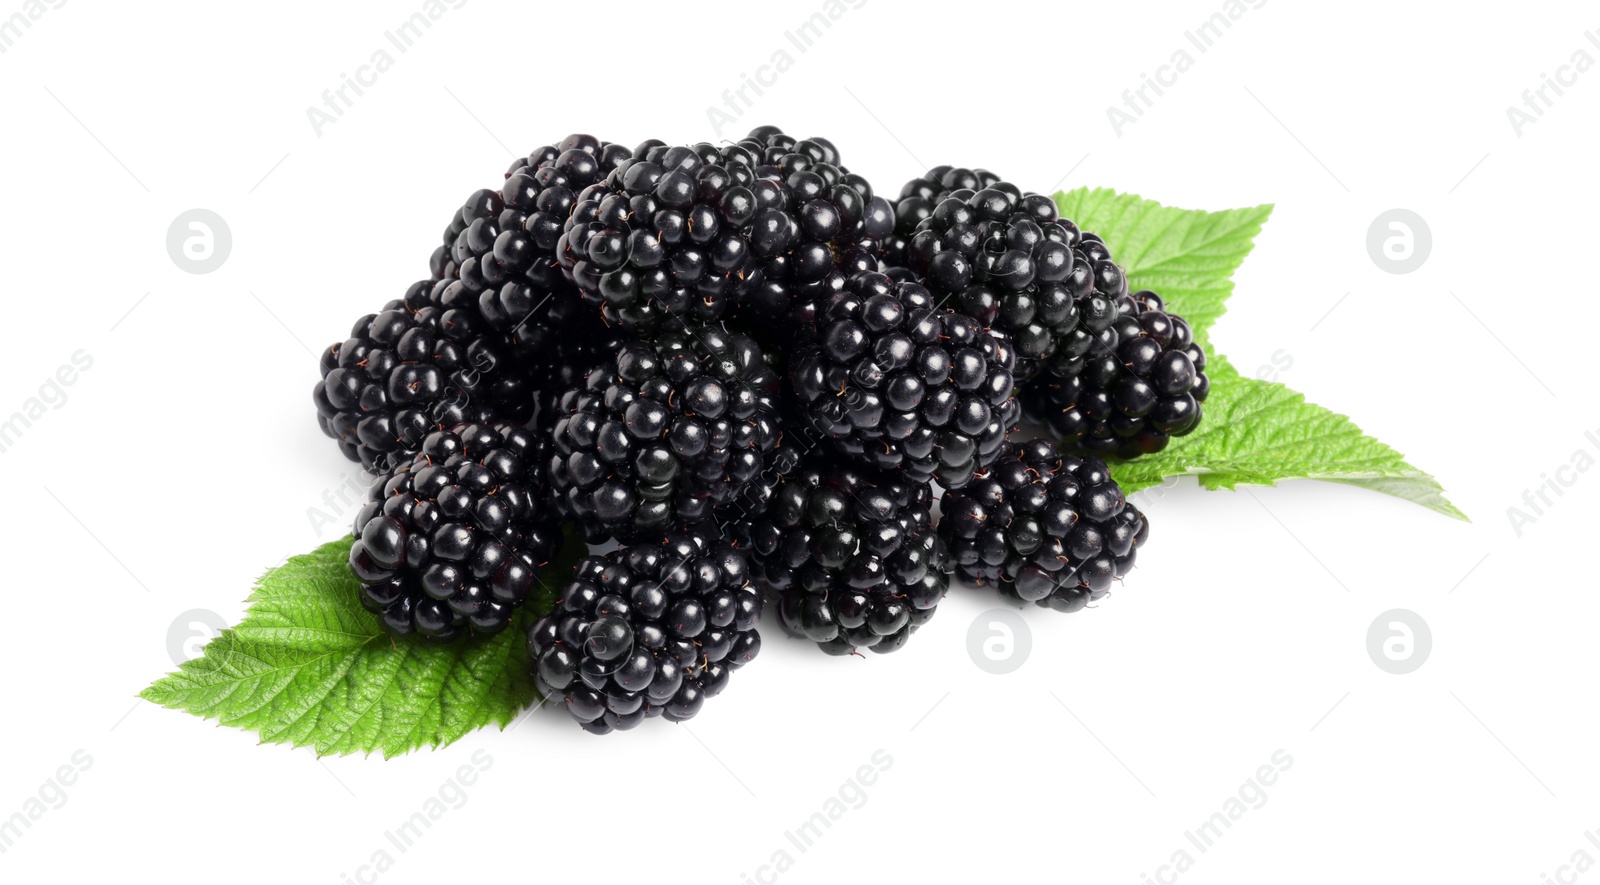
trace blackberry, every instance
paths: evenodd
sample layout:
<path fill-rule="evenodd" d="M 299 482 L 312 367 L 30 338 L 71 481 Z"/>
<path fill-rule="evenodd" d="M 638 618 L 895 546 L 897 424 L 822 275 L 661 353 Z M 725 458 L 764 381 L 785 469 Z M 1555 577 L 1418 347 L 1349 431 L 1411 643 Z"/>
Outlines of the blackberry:
<path fill-rule="evenodd" d="M 632 154 L 625 146 L 602 141 L 590 135 L 572 134 L 555 145 L 543 146 L 510 164 L 502 187 L 481 189 L 470 195 L 445 229 L 442 243 L 429 259 L 433 280 L 464 278 L 470 284 L 482 279 L 488 285 L 499 272 L 484 256 L 489 255 L 513 277 L 518 270 L 543 275 L 553 273 L 555 248 L 579 192 L 608 175 Z"/>
<path fill-rule="evenodd" d="M 1196 341 L 1187 322 L 1164 309 L 1164 303 L 1155 292 L 1141 291 L 1116 301 L 1115 318 L 1105 332 L 1116 343 L 1113 351 L 1101 353 L 1097 347 L 1076 374 L 1065 374 L 1052 367 L 1024 389 L 1020 398 L 1027 415 L 1043 423 L 1070 448 L 1093 454 L 1128 458 L 1163 450 L 1171 437 L 1192 433 L 1202 418 L 1202 404 L 1209 391 L 1205 351 Z"/>
<path fill-rule="evenodd" d="M 705 701 L 725 689 L 731 673 L 758 655 L 761 639 L 757 628 L 762 606 L 761 595 L 752 587 L 746 555 L 729 544 L 709 540 L 703 532 L 667 533 L 664 538 L 581 560 L 555 611 L 536 622 L 528 631 L 528 657 L 535 686 L 546 699 L 563 699 L 571 716 L 587 731 L 601 734 L 634 727 L 646 718 L 661 716 L 676 723 L 694 717 Z"/>
<path fill-rule="evenodd" d="M 764 268 L 765 280 L 736 305 L 738 319 L 758 334 L 787 350 L 801 331 L 812 328 L 817 307 L 842 288 L 856 273 L 881 270 L 878 254 L 883 240 L 892 234 L 894 219 L 893 205 L 875 193 L 867 180 L 843 167 L 838 150 L 826 139 L 818 137 L 798 141 L 773 125 L 754 128 L 742 144 L 756 153 L 763 164 L 756 170 L 772 179 L 774 170 L 793 194 L 797 185 L 792 171 L 803 162 L 801 157 L 837 166 L 841 183 L 866 202 L 859 222 L 827 245 L 834 256 L 833 267 L 817 278 L 821 263 L 815 245 L 804 245 L 771 259 Z M 851 212 L 854 203 L 849 194 L 831 191 L 829 197 L 843 217 Z M 809 169 L 831 180 L 828 167 L 822 166 Z M 801 205 L 802 239 L 809 233 Z"/>
<path fill-rule="evenodd" d="M 374 473 L 383 473 L 413 456 L 427 433 L 460 423 L 528 419 L 534 411 L 536 382 L 551 375 L 556 342 L 597 338 L 602 328 L 555 266 L 553 248 L 577 192 L 610 172 L 629 152 L 585 135 L 573 135 L 556 146 L 540 148 L 512 166 L 502 190 L 477 190 L 456 214 L 430 264 L 433 279 L 412 284 L 404 297 L 357 321 L 348 340 L 325 350 L 321 362 L 322 379 L 313 390 L 322 430 L 340 442 L 341 451 Z"/>
<path fill-rule="evenodd" d="M 599 333 L 563 337 L 553 344 L 546 357 L 546 369 L 536 391 L 537 416 L 532 426 L 543 433 L 550 434 L 563 414 L 560 403 L 563 396 L 570 391 L 584 387 L 588 375 L 598 368 L 612 362 L 631 337 L 617 329 L 605 329 Z M 585 311 L 589 311 L 588 305 L 582 305 Z"/>
<path fill-rule="evenodd" d="M 693 326 L 673 322 L 650 340 L 629 339 L 611 358 L 588 373 L 581 387 L 566 391 L 558 401 L 551 464 L 552 487 L 566 515 L 577 521 L 592 540 L 627 539 L 709 519 L 712 507 L 732 500 L 763 472 L 765 454 L 773 450 L 779 431 L 773 400 L 779 383 L 753 339 L 712 326 Z"/>
<path fill-rule="evenodd" d="M 541 147 L 513 163 L 500 190 L 481 190 L 470 196 L 445 234 L 442 301 L 475 303 L 482 326 L 506 336 L 506 347 L 519 366 L 533 379 L 544 380 L 556 373 L 560 359 L 573 349 L 605 342 L 604 325 L 561 272 L 555 260 L 555 247 L 580 191 L 607 176 L 632 155 L 625 147 L 575 133 L 556 145 Z"/>
<path fill-rule="evenodd" d="M 981 184 L 977 191 L 965 186 L 928 199 L 918 196 L 930 189 L 925 178 L 906 185 L 913 194 L 901 201 L 898 231 L 912 225 L 905 247 L 904 265 L 922 278 L 938 298 L 952 298 L 955 307 L 1015 339 L 1019 381 L 1026 383 L 1046 366 L 1058 366 L 1062 374 L 1071 375 L 1106 333 L 1106 327 L 1115 317 L 1114 302 L 1127 292 L 1125 274 L 1098 237 L 1081 231 L 1072 221 L 1060 218 L 1053 199 L 983 175 L 954 169 L 942 180 L 952 184 Z"/>
<path fill-rule="evenodd" d="M 538 581 L 538 571 L 554 554 L 560 542 L 560 525 L 544 498 L 548 444 L 525 429 L 506 423 L 468 424 L 429 434 L 416 458 L 375 481 L 354 525 L 355 538 L 348 560 L 362 584 L 361 601 L 393 635 L 419 635 L 431 641 L 447 642 L 467 631 L 486 634 L 502 631 Z"/>
<path fill-rule="evenodd" d="M 1127 574 L 1148 534 L 1148 521 L 1126 498 L 1102 460 L 1065 455 L 1050 441 L 1036 440 L 1006 444 L 998 460 L 963 489 L 947 491 L 942 498 L 939 532 L 951 548 L 960 577 L 993 587 L 1004 597 L 1017 602 L 1031 602 L 1063 612 L 1074 612 L 1107 594 L 1113 582 Z"/>
<path fill-rule="evenodd" d="M 840 450 L 881 469 L 897 469 L 918 482 L 934 476 L 945 487 L 959 487 L 994 456 L 1021 413 L 1013 394 L 1013 356 L 1008 339 L 989 334 L 975 318 L 938 307 L 927 287 L 912 281 L 897 282 L 880 273 L 860 273 L 818 313 L 816 339 L 797 348 L 791 359 L 789 377 L 802 414 Z"/>
<path fill-rule="evenodd" d="M 862 647 L 885 653 L 900 649 L 915 630 L 930 619 L 947 589 L 950 559 L 945 545 L 933 528 L 932 495 L 930 484 L 861 467 L 822 448 L 807 454 L 794 470 L 778 479 L 763 511 L 747 520 L 752 558 L 765 583 L 777 593 L 781 622 L 791 634 L 816 641 L 829 654 L 849 654 Z"/>
<path fill-rule="evenodd" d="M 893 234 L 883 240 L 881 251 L 883 263 L 889 269 L 908 269 L 908 246 L 920 223 L 931 215 L 933 208 L 954 190 L 975 190 L 1000 182 L 998 175 L 983 169 L 967 169 L 944 165 L 932 168 L 922 177 L 907 182 L 902 188 L 895 205 L 896 224 Z"/>
<path fill-rule="evenodd" d="M 821 438 L 796 418 L 788 402 L 781 399 L 777 403 L 777 424 L 780 430 L 772 450 L 765 455 L 763 471 L 744 486 L 740 493 L 732 499 L 713 508 L 712 521 L 718 534 L 745 549 L 751 548 L 750 521 L 766 513 L 772 499 L 783 478 L 793 475 L 803 462 L 805 454 L 822 442 Z"/>
<path fill-rule="evenodd" d="M 701 322 L 721 319 L 743 303 L 755 318 L 786 322 L 790 305 L 816 296 L 838 280 L 836 254 L 851 253 L 849 261 L 874 261 L 875 242 L 893 230 L 893 211 L 886 200 L 874 195 L 866 180 L 840 166 L 838 152 L 826 139 L 797 140 L 772 127 L 761 127 L 736 144 L 672 146 L 648 140 L 602 182 L 582 191 L 556 250 L 562 269 L 610 321 L 635 332 L 647 332 L 668 315 Z"/>
<path fill-rule="evenodd" d="M 441 299 L 447 282 L 418 281 L 408 289 L 405 298 L 389 302 L 379 313 L 363 316 L 354 324 L 349 338 L 324 350 L 320 365 L 322 377 L 312 392 L 322 431 L 339 442 L 340 450 L 374 474 L 382 474 L 412 458 L 429 432 L 465 423 L 482 423 L 498 417 L 522 419 L 531 411 L 531 385 L 527 371 L 517 371 L 506 336 L 487 330 L 475 309 L 456 298 Z"/>

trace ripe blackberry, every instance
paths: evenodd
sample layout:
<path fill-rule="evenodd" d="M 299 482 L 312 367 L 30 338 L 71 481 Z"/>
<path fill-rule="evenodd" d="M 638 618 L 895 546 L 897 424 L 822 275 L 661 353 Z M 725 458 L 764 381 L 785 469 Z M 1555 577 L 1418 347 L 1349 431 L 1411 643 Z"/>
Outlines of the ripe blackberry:
<path fill-rule="evenodd" d="M 747 556 L 729 544 L 709 540 L 702 532 L 672 532 L 660 539 L 581 560 L 555 611 L 536 622 L 528 631 L 528 654 L 534 685 L 545 698 L 563 700 L 571 716 L 587 731 L 602 734 L 631 727 L 657 715 L 676 722 L 694 717 L 705 701 L 725 689 L 731 673 L 759 654 L 761 595 L 751 586 Z"/>
<path fill-rule="evenodd" d="M 630 340 L 630 336 L 618 329 L 605 329 L 603 324 L 599 333 L 564 337 L 553 344 L 546 358 L 547 368 L 536 392 L 537 416 L 531 427 L 550 435 L 563 414 L 560 404 L 562 397 L 572 390 L 583 388 L 589 373 L 612 362 Z M 592 315 L 592 309 L 587 305 L 581 305 L 582 309 Z"/>
<path fill-rule="evenodd" d="M 1003 596 L 1016 602 L 1031 602 L 1063 612 L 1075 611 L 1107 594 L 1113 582 L 1132 569 L 1138 549 L 1148 536 L 1148 523 L 1140 511 L 1126 499 L 1102 460 L 1064 455 L 1056 445 L 1043 439 L 1019 443 L 1008 442 L 998 460 L 964 488 L 944 493 L 939 533 L 951 548 L 959 576 L 994 588 Z"/>
<path fill-rule="evenodd" d="M 476 191 L 455 215 L 430 263 L 433 279 L 413 284 L 402 299 L 387 303 L 381 312 L 360 318 L 347 340 L 324 351 L 314 397 L 323 431 L 340 442 L 341 451 L 374 473 L 383 473 L 413 456 L 428 432 L 462 423 L 503 419 L 522 422 L 533 414 L 537 381 L 551 376 L 556 343 L 598 337 L 599 324 L 555 266 L 553 248 L 577 192 L 610 172 L 629 152 L 585 135 L 573 135 L 556 146 L 541 148 L 511 166 L 503 189 Z"/>
<path fill-rule="evenodd" d="M 413 283 L 404 298 L 389 302 L 379 313 L 363 316 L 354 324 L 349 338 L 326 349 L 321 356 L 321 378 L 312 391 L 321 430 L 337 441 L 344 454 L 377 475 L 409 460 L 430 432 L 464 423 L 482 423 L 495 418 L 524 419 L 531 410 L 531 386 L 528 369 L 518 367 L 507 337 L 487 329 L 476 309 L 458 297 L 439 298 L 448 287 L 446 281 Z"/>
<path fill-rule="evenodd" d="M 956 308 L 1015 338 L 1019 381 L 1026 383 L 1046 366 L 1057 366 L 1062 375 L 1072 375 L 1101 340 L 1116 314 L 1114 302 L 1127 292 L 1125 275 L 1097 235 L 1083 232 L 1070 220 L 1060 218 L 1052 198 L 956 169 L 943 179 L 954 184 L 983 183 L 981 189 L 959 188 L 928 200 L 918 195 L 929 190 L 925 178 L 906 185 L 912 195 L 901 201 L 900 230 L 910 226 L 903 262 L 940 298 L 951 298 Z"/>
<path fill-rule="evenodd" d="M 1046 424 L 1068 448 L 1105 457 L 1130 458 L 1163 450 L 1171 437 L 1188 434 L 1198 426 L 1209 387 L 1204 349 L 1195 341 L 1189 324 L 1180 317 L 1165 311 L 1163 301 L 1154 292 L 1141 291 L 1117 300 L 1115 318 L 1105 332 L 1116 344 L 1110 352 L 1093 351 L 1077 374 L 1067 375 L 1052 367 L 1022 391 L 1021 400 L 1029 417 Z"/>
<path fill-rule="evenodd" d="M 470 285 L 481 279 L 490 286 L 499 272 L 484 256 L 489 255 L 512 277 L 531 271 L 539 275 L 539 282 L 553 272 L 555 247 L 579 192 L 608 175 L 632 154 L 625 146 L 602 141 L 590 135 L 572 134 L 555 145 L 544 146 L 513 162 L 506 172 L 504 184 L 498 188 L 481 189 L 470 195 L 445 229 L 442 243 L 429 259 L 433 280 L 464 278 Z"/>
<path fill-rule="evenodd" d="M 888 200 L 876 195 L 867 179 L 846 169 L 834 144 L 821 136 L 798 141 L 773 125 L 755 128 L 742 143 L 763 162 L 757 171 L 771 179 L 775 173 L 793 193 L 793 172 L 805 157 L 838 167 L 840 182 L 866 201 L 860 222 L 827 244 L 834 257 L 833 266 L 819 277 L 820 255 L 813 245 L 802 244 L 785 255 L 774 256 L 764 267 L 765 282 L 748 291 L 746 297 L 736 305 L 738 319 L 764 340 L 769 340 L 787 350 L 804 330 L 813 328 L 816 309 L 858 273 L 881 270 L 878 255 L 883 240 L 892 233 L 894 221 L 893 207 Z M 830 197 L 845 214 L 853 204 L 849 194 L 831 193 Z M 826 166 L 809 169 L 830 178 Z M 800 238 L 805 239 L 811 231 L 803 223 Z"/>
<path fill-rule="evenodd" d="M 849 654 L 862 647 L 885 653 L 901 648 L 916 629 L 930 619 L 948 587 L 949 554 L 933 527 L 932 492 L 928 483 L 866 469 L 823 449 L 808 453 L 795 469 L 778 480 L 764 511 L 747 519 L 751 556 L 766 584 L 778 594 L 781 621 L 791 634 L 811 639 L 831 654 Z"/>
<path fill-rule="evenodd" d="M 763 470 L 730 500 L 713 508 L 711 520 L 717 534 L 744 549 L 751 549 L 751 521 L 765 514 L 783 479 L 794 474 L 803 462 L 805 454 L 824 442 L 821 437 L 796 418 L 789 403 L 781 400 L 777 403 L 777 423 L 780 430 L 773 448 L 765 455 Z"/>
<path fill-rule="evenodd" d="M 353 527 L 357 539 L 349 553 L 350 564 L 362 583 L 361 602 L 394 635 L 416 634 L 434 642 L 448 642 L 464 632 L 493 633 L 503 630 L 538 580 L 538 569 L 552 557 L 560 542 L 560 525 L 546 501 L 544 466 L 548 457 L 548 443 L 527 430 L 506 422 L 491 425 L 469 424 L 429 434 L 416 458 L 375 481 Z"/>
<path fill-rule="evenodd" d="M 779 430 L 773 400 L 779 383 L 752 339 L 711 326 L 690 326 L 672 322 L 650 340 L 628 340 L 615 355 L 588 373 L 582 386 L 565 392 L 558 402 L 551 463 L 552 486 L 566 515 L 576 520 L 593 541 L 611 537 L 624 540 L 706 520 L 715 505 L 731 501 L 762 472 L 765 457 L 777 440 Z"/>
<path fill-rule="evenodd" d="M 562 268 L 589 300 L 601 306 L 607 320 L 637 332 L 647 332 L 667 316 L 711 322 L 728 315 L 735 306 L 748 302 L 755 313 L 775 309 L 786 316 L 789 305 L 820 293 L 835 278 L 836 253 L 854 250 L 869 258 L 875 241 L 891 232 L 894 212 L 885 199 L 875 196 L 865 179 L 840 167 L 837 150 L 825 139 L 796 140 L 771 127 L 762 127 L 735 145 L 668 146 L 656 141 L 645 142 L 602 183 L 586 188 L 579 196 L 556 252 Z"/>
<path fill-rule="evenodd" d="M 881 243 L 882 263 L 889 269 L 909 269 L 907 250 L 911 239 L 917 231 L 919 223 L 931 216 L 932 210 L 954 190 L 977 190 L 1000 182 L 998 175 L 983 169 L 968 169 L 945 165 L 932 168 L 923 176 L 907 182 L 902 188 L 895 205 L 895 231 Z"/>
<path fill-rule="evenodd" d="M 795 348 L 816 335 L 818 314 L 833 298 L 847 289 L 851 279 L 862 273 L 879 273 L 881 266 L 871 247 L 862 244 L 835 252 L 833 266 L 819 282 L 801 287 L 768 286 L 758 290 L 742 303 L 732 319 L 748 330 L 785 361 Z"/>
<path fill-rule="evenodd" d="M 553 375 L 563 351 L 604 340 L 604 326 L 557 267 L 554 249 L 580 191 L 605 177 L 632 155 L 625 147 L 577 133 L 552 146 L 541 147 L 512 164 L 499 191 L 484 189 L 471 195 L 446 231 L 442 270 L 443 288 L 436 288 L 439 301 L 466 306 L 473 302 L 482 327 L 504 335 L 506 351 L 527 376 L 539 381 Z"/>
<path fill-rule="evenodd" d="M 1013 357 L 1009 341 L 985 331 L 978 319 L 938 307 L 929 290 L 917 282 L 896 282 L 881 273 L 863 273 L 850 280 L 845 291 L 833 296 L 818 315 L 816 339 L 799 347 L 791 357 L 790 380 L 802 414 L 840 450 L 881 469 L 898 469 L 919 482 L 934 476 L 946 488 L 963 486 L 978 468 L 990 462 L 1021 413 L 1013 395 Z"/>

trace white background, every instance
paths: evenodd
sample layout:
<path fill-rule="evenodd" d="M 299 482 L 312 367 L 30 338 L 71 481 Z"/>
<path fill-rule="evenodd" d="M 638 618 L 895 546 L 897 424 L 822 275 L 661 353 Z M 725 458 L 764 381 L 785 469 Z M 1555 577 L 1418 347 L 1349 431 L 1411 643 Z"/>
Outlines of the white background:
<path fill-rule="evenodd" d="M 775 881 L 1410 882 L 1600 882 L 1600 871 L 1565 867 L 1580 850 L 1599 860 L 1600 759 L 1594 752 L 1597 593 L 1591 557 L 1600 473 L 1561 472 L 1574 483 L 1537 516 L 1522 499 L 1581 451 L 1600 458 L 1594 350 L 1597 71 L 1586 72 L 1518 135 L 1505 110 L 1582 47 L 1600 19 L 1578 2 L 1445 12 L 1435 4 L 1268 2 L 1247 10 L 1205 54 L 1183 38 L 1223 3 L 864 3 L 846 11 L 806 53 L 784 38 L 823 3 L 466 4 L 451 8 L 403 55 L 382 36 L 423 4 L 70 3 L 44 11 L 0 56 L 0 225 L 6 264 L 0 416 L 19 408 L 80 349 L 94 362 L 5 453 L 0 819 L 12 814 L 81 749 L 93 763 L 0 859 L 0 880 L 19 883 L 126 876 L 346 883 L 383 847 L 395 863 L 375 881 L 753 881 L 780 848 L 794 861 Z M 266 567 L 342 534 L 351 512 L 318 530 L 307 516 L 353 469 L 313 425 L 314 353 L 419 276 L 449 214 L 472 189 L 497 182 L 511 157 L 579 130 L 623 143 L 733 139 L 766 122 L 835 140 L 849 165 L 889 193 L 933 163 L 984 165 L 1033 190 L 1101 184 L 1191 209 L 1276 204 L 1213 339 L 1246 375 L 1258 367 L 1356 421 L 1440 479 L 1472 525 L 1363 490 L 1318 483 L 1210 494 L 1186 482 L 1143 499 L 1154 527 L 1135 574 L 1097 609 L 1070 616 L 1027 610 L 1032 653 L 1014 674 L 989 675 L 967 655 L 967 632 L 995 603 L 981 591 L 954 590 L 930 625 L 896 656 L 830 659 L 769 629 L 765 654 L 686 728 L 659 722 L 597 740 L 554 713 L 389 762 L 257 746 L 253 735 L 136 701 L 136 693 L 171 667 L 169 628 L 194 608 L 236 622 L 251 583 Z M 217 211 L 232 229 L 233 253 L 216 273 L 186 274 L 166 254 L 168 224 L 194 206 Z M 1416 273 L 1387 274 L 1367 255 L 1366 231 L 1379 212 L 1415 210 L 1432 229 L 1433 253 Z M 1365 650 L 1369 623 L 1399 606 L 1431 625 L 1432 655 L 1410 676 L 1382 672 Z M 893 763 L 807 852 L 784 839 L 881 748 Z M 407 853 L 383 839 L 475 756 L 492 765 Z M 1206 853 L 1185 839 L 1281 749 L 1293 763 Z M 305 109 L 382 47 L 395 61 L 336 123 L 314 133 Z M 1195 64 L 1119 136 L 1105 111 L 1183 47 Z M 719 133 L 705 111 L 782 49 L 794 64 Z M 1162 869 L 1183 848 L 1193 867 Z"/>

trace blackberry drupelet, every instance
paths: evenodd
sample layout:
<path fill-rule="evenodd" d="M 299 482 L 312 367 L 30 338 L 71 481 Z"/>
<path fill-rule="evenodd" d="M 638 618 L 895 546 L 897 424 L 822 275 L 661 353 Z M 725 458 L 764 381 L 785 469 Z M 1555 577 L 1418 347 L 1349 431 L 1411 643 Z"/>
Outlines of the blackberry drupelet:
<path fill-rule="evenodd" d="M 714 506 L 733 500 L 760 475 L 780 432 L 774 402 L 779 383 L 754 340 L 716 327 L 687 325 L 670 321 L 650 340 L 630 339 L 604 363 L 589 372 L 582 386 L 565 392 L 557 403 L 551 464 L 552 487 L 565 514 L 576 521 L 592 541 L 615 538 L 621 541 L 708 519 Z"/>
<path fill-rule="evenodd" d="M 646 141 L 602 183 L 586 188 L 579 196 L 556 252 L 563 271 L 612 323 L 645 335 L 667 316 L 701 322 L 721 319 L 743 304 L 749 325 L 770 327 L 787 323 L 790 306 L 819 298 L 842 280 L 837 265 L 872 262 L 876 242 L 893 230 L 893 209 L 863 178 L 840 167 L 837 149 L 825 139 L 796 140 L 771 127 L 762 127 L 737 144 L 676 146 Z"/>
<path fill-rule="evenodd" d="M 863 273 L 849 281 L 846 290 L 832 297 L 818 315 L 815 339 L 799 347 L 791 357 L 789 377 L 802 415 L 839 450 L 881 469 L 901 470 L 914 481 L 934 477 L 947 488 L 963 485 L 978 468 L 990 462 L 1021 413 L 1013 394 L 1013 356 L 1009 340 L 986 331 L 977 319 L 938 307 L 929 290 L 915 281 L 897 282 L 880 273 Z"/>
<path fill-rule="evenodd" d="M 431 641 L 447 642 L 466 632 L 489 634 L 503 630 L 535 585 L 540 567 L 552 557 L 560 543 L 560 523 L 544 498 L 548 444 L 530 431 L 505 422 L 491 425 L 469 424 L 429 434 L 415 459 L 373 482 L 368 501 L 356 516 L 349 562 L 362 584 L 361 601 L 393 635 L 419 635 Z"/>
<path fill-rule="evenodd" d="M 1021 401 L 1028 416 L 1045 424 L 1068 448 L 1092 454 L 1130 458 L 1163 450 L 1171 437 L 1188 434 L 1198 426 L 1209 387 L 1204 349 L 1194 340 L 1189 323 L 1165 310 L 1163 301 L 1154 292 L 1141 291 L 1117 300 L 1115 318 L 1105 333 L 1117 343 L 1110 353 L 1093 352 L 1078 374 L 1068 375 L 1051 368 L 1022 390 Z"/>
<path fill-rule="evenodd" d="M 927 190 L 915 181 L 906 187 L 916 193 L 902 201 L 901 230 L 912 224 L 903 261 L 911 272 L 920 275 L 938 298 L 951 298 L 955 307 L 1015 339 L 1018 361 L 1018 379 L 1025 384 L 1046 366 L 1055 366 L 1064 376 L 1074 374 L 1096 346 L 1111 347 L 1105 329 L 1116 316 L 1114 302 L 1126 293 L 1126 276 L 1097 236 L 1082 232 L 1072 221 L 1061 218 L 1051 197 L 1025 192 L 1006 182 L 990 181 L 979 189 L 959 188 L 930 200 L 916 195 Z M 960 179 L 957 170 L 944 178 L 955 183 L 979 180 L 974 173 Z"/>
<path fill-rule="evenodd" d="M 753 659 L 760 650 L 759 621 L 763 599 L 751 584 L 746 554 L 728 544 L 710 540 L 704 532 L 688 531 L 581 560 L 555 611 L 536 622 L 528 631 L 528 657 L 535 686 L 545 698 L 563 700 L 571 716 L 587 731 L 601 734 L 634 727 L 646 718 L 661 716 L 676 723 L 694 717 L 705 701 L 725 689 L 731 673 Z"/>
<path fill-rule="evenodd" d="M 884 653 L 902 648 L 912 633 L 930 619 L 947 589 L 950 558 L 934 527 L 930 484 L 862 467 L 823 448 L 808 453 L 796 468 L 779 479 L 763 512 L 748 519 L 749 544 L 754 562 L 765 583 L 777 593 L 781 620 L 788 632 L 815 641 L 829 654 L 849 654 L 861 647 Z"/>
<path fill-rule="evenodd" d="M 1148 536 L 1148 521 L 1125 497 L 1102 460 L 1063 454 L 1055 443 L 1043 440 L 1006 444 L 1000 458 L 964 488 L 945 492 L 941 504 L 942 518 L 937 529 L 952 551 L 958 575 L 968 580 L 994 587 L 1002 596 L 1017 602 L 1031 602 L 1063 612 L 1075 611 L 1100 598 L 1133 567 L 1137 552 Z"/>

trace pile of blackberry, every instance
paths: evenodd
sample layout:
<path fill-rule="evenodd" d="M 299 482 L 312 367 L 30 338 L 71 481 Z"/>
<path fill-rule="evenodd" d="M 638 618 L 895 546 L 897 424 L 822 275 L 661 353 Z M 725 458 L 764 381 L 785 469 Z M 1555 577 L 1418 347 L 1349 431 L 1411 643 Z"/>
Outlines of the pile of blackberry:
<path fill-rule="evenodd" d="M 762 126 L 736 142 L 622 145 L 574 134 L 514 162 L 497 185 L 476 191 L 455 211 L 421 279 L 324 352 L 314 398 L 320 428 L 375 476 L 348 555 L 363 604 L 393 636 L 434 643 L 467 642 L 515 628 L 527 651 L 510 657 L 537 691 L 595 734 L 632 728 L 649 717 L 686 721 L 759 651 L 763 599 L 773 602 L 782 629 L 835 655 L 898 651 L 935 614 L 954 574 L 1012 600 L 1071 613 L 1103 597 L 1132 569 L 1149 524 L 1115 482 L 1105 460 L 1153 452 L 1197 426 L 1208 389 L 1205 354 L 1189 326 L 1152 291 L 1133 291 L 1105 241 L 1059 215 L 1055 203 L 984 170 L 941 165 L 905 185 L 893 205 L 846 165 L 834 142 Z M 1022 440 L 1023 418 L 1042 426 L 1053 439 Z"/>

